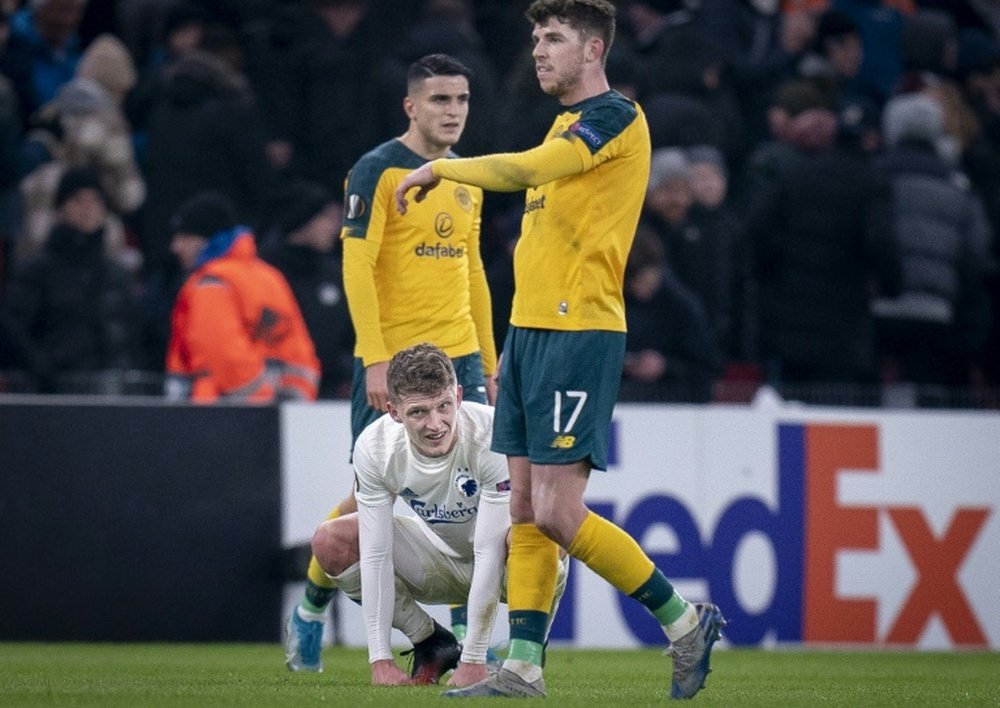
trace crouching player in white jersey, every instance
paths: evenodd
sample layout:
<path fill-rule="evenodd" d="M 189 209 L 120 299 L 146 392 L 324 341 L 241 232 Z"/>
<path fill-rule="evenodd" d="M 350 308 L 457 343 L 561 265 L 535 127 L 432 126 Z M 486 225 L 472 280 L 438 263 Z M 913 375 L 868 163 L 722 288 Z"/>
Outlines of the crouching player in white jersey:
<path fill-rule="evenodd" d="M 317 561 L 346 595 L 361 603 L 367 632 L 372 685 L 435 684 L 447 671 L 456 668 L 448 685 L 467 686 L 487 678 L 486 656 L 499 601 L 505 601 L 510 484 L 505 457 L 490 450 L 494 409 L 478 403 L 464 402 L 451 361 L 443 351 L 426 343 L 404 349 L 391 359 L 387 373 L 389 413 L 367 427 L 358 438 L 353 453 L 358 511 L 320 524 L 311 544 Z M 468 627 L 463 646 L 418 604 L 468 604 Z M 391 627 L 401 630 L 414 645 L 412 678 L 395 663 L 390 645 Z M 565 586 L 568 561 L 564 558 L 558 569 L 556 605 Z M 394 514 L 393 505 L 399 497 L 414 511 L 414 516 Z"/>

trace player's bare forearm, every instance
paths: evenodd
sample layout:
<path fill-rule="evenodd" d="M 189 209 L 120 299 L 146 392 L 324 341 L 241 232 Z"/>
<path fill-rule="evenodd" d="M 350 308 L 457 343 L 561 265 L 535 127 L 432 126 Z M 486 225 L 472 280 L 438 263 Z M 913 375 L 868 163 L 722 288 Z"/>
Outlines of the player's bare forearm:
<path fill-rule="evenodd" d="M 366 393 L 368 404 L 373 409 L 383 412 L 387 412 L 388 408 L 388 400 L 387 379 L 388 361 L 380 362 L 367 366 L 365 370 L 366 386 Z"/>
<path fill-rule="evenodd" d="M 371 671 L 371 684 L 374 686 L 391 686 L 410 685 L 412 682 L 409 676 L 398 667 L 392 659 L 384 659 L 370 663 Z"/>
<path fill-rule="evenodd" d="M 408 207 L 408 201 L 405 195 L 413 188 L 418 188 L 414 198 L 417 203 L 423 201 L 429 191 L 435 187 L 441 181 L 432 173 L 431 164 L 428 162 L 408 174 L 397 187 L 394 196 L 397 209 L 401 215 L 405 215 Z"/>
<path fill-rule="evenodd" d="M 477 664 L 460 662 L 447 684 L 448 686 L 465 687 L 479 682 L 489 678 L 489 674 L 485 664 Z"/>
<path fill-rule="evenodd" d="M 488 404 L 495 405 L 496 403 L 498 388 L 498 378 L 496 373 L 495 373 L 488 377 L 487 377 L 485 382 L 486 388 L 486 395 Z"/>

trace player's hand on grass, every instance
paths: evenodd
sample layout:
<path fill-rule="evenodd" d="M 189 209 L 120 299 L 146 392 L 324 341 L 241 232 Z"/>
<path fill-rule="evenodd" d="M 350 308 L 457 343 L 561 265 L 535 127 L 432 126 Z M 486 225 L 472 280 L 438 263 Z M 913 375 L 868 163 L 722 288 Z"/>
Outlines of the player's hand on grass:
<path fill-rule="evenodd" d="M 439 184 L 440 178 L 434 177 L 429 162 L 408 174 L 398 186 L 395 192 L 394 196 L 397 209 L 401 215 L 405 215 L 408 207 L 408 202 L 406 195 L 412 188 L 419 187 L 414 197 L 414 201 L 418 203 L 425 199 L 428 192 Z"/>
<path fill-rule="evenodd" d="M 489 678 L 489 674 L 485 664 L 475 664 L 463 662 L 459 662 L 458 666 L 447 683 L 448 686 L 463 687 L 469 686 Z"/>
<path fill-rule="evenodd" d="M 410 685 L 412 682 L 408 674 L 401 670 L 392 659 L 384 659 L 370 663 L 371 673 L 371 684 L 374 686 L 391 686 Z"/>

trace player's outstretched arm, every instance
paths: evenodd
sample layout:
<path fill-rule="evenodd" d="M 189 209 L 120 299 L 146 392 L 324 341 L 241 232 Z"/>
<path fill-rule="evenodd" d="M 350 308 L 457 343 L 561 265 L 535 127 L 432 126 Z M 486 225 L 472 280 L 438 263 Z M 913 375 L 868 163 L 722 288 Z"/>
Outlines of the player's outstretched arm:
<path fill-rule="evenodd" d="M 412 682 L 409 676 L 396 665 L 394 660 L 390 659 L 383 659 L 371 663 L 371 684 L 374 686 L 389 686 L 410 685 Z"/>
<path fill-rule="evenodd" d="M 436 187 L 441 178 L 435 177 L 431 169 L 431 163 L 428 162 L 408 174 L 400 183 L 395 190 L 394 197 L 396 207 L 401 215 L 405 215 L 408 207 L 407 193 L 416 186 L 418 190 L 413 199 L 418 203 L 424 199 L 429 191 Z"/>

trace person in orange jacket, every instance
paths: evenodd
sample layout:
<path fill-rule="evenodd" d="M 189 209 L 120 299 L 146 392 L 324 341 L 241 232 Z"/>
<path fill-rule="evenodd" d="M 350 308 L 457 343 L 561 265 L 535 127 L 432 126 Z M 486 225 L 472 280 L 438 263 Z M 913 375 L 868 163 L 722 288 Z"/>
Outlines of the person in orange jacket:
<path fill-rule="evenodd" d="M 282 274 L 257 256 L 254 234 L 239 223 L 233 205 L 219 193 L 202 192 L 182 205 L 171 220 L 172 238 L 171 251 L 190 274 L 176 298 L 171 318 L 171 336 L 168 348 L 166 394 L 169 399 L 209 403 L 225 401 L 264 403 L 280 400 L 315 400 L 321 370 L 311 339 L 291 289 Z"/>

